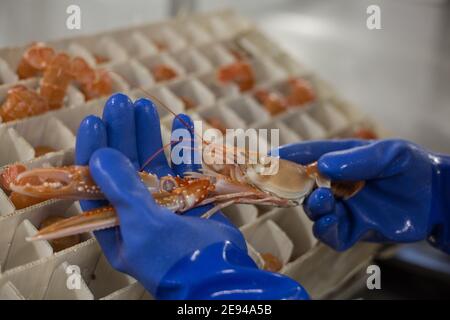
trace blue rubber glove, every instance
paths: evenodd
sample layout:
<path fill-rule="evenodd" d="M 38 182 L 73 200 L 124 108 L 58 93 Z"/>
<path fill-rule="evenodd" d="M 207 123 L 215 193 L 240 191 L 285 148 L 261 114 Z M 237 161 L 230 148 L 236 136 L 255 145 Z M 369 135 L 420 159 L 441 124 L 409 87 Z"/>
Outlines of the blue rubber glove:
<path fill-rule="evenodd" d="M 248 255 L 243 235 L 219 212 L 208 220 L 197 218 L 209 208 L 195 208 L 180 216 L 156 204 L 148 191 L 139 179 L 136 172 L 151 155 L 158 154 L 144 169 L 160 176 L 171 174 L 183 175 L 183 172 L 197 170 L 197 165 L 185 164 L 169 166 L 162 149 L 159 118 L 155 106 L 148 100 L 142 98 L 133 104 L 125 95 L 115 94 L 106 103 L 102 119 L 92 116 L 85 118 L 81 124 L 77 135 L 76 162 L 81 165 L 89 164 L 92 176 L 107 198 L 114 206 L 119 216 L 120 227 L 97 231 L 95 235 L 111 265 L 115 268 L 132 276 L 142 283 L 147 290 L 160 299 L 291 299 L 309 298 L 303 288 L 287 277 L 257 269 L 255 264 Z M 105 204 L 105 201 L 81 201 L 83 211 Z M 190 117 L 181 115 L 182 121 L 174 119 L 173 129 L 184 127 L 185 123 L 192 125 Z M 189 140 L 178 143 L 193 143 L 192 135 Z"/>
<path fill-rule="evenodd" d="M 304 204 L 305 212 L 314 223 L 313 230 L 316 237 L 333 248 L 340 251 L 349 248 L 359 240 L 378 242 L 411 242 L 427 239 L 435 246 L 450 253 L 450 161 L 448 157 L 431 153 L 416 145 L 406 141 L 396 140 L 367 141 L 361 140 L 342 140 L 340 141 L 317 141 L 287 145 L 279 149 L 280 157 L 303 164 L 318 161 L 319 172 L 333 180 L 366 180 L 366 185 L 359 193 L 347 200 L 335 199 L 328 188 L 319 188 L 312 192 Z"/>

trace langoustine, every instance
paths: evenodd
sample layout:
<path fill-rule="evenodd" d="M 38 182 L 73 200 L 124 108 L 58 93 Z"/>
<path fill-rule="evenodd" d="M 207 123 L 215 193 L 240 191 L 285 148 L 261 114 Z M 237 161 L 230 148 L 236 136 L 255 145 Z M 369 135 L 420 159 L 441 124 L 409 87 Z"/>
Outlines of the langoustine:
<path fill-rule="evenodd" d="M 166 64 L 157 64 L 151 68 L 151 71 L 156 82 L 166 81 L 171 80 L 177 77 L 178 75 L 174 68 Z"/>
<path fill-rule="evenodd" d="M 25 79 L 36 76 L 45 69 L 55 55 L 55 52 L 53 48 L 47 46 L 42 43 L 33 43 L 30 47 L 26 49 L 18 65 L 17 72 L 19 79 Z"/>
<path fill-rule="evenodd" d="M 37 91 L 21 86 L 12 87 L 8 92 L 8 96 L 0 109 L 0 115 L 3 122 L 13 121 L 27 117 L 41 114 L 48 111 L 61 108 L 68 88 L 72 81 L 76 82 L 85 96 L 86 100 L 92 99 L 107 95 L 112 92 L 112 80 L 108 72 L 102 69 L 93 69 L 82 57 L 74 57 L 73 59 L 64 53 L 56 53 L 53 48 L 46 46 L 41 43 L 34 43 L 24 53 L 16 71 L 20 79 L 24 79 L 36 76 L 41 75 L 40 87 Z"/>
<path fill-rule="evenodd" d="M 112 80 L 110 76 L 106 70 L 102 69 L 95 69 L 90 66 L 84 59 L 79 57 L 75 57 L 72 61 L 70 70 L 71 74 L 75 81 L 79 83 L 81 90 L 85 96 L 86 100 L 90 100 L 96 98 L 110 94 L 112 91 Z"/>
<path fill-rule="evenodd" d="M 273 116 L 283 112 L 290 108 L 307 106 L 306 105 L 315 101 L 316 95 L 313 88 L 309 82 L 301 78 L 291 78 L 285 83 L 286 89 L 284 94 L 279 93 L 274 90 L 264 89 L 259 89 L 255 91 L 253 95 L 258 102 Z"/>
<path fill-rule="evenodd" d="M 278 159 L 278 173 L 271 175 L 264 175 L 260 172 L 266 168 L 266 164 L 232 164 L 222 165 L 221 168 L 206 167 L 200 172 L 188 173 L 184 178 L 167 176 L 160 178 L 147 173 L 139 172 L 139 176 L 151 193 L 156 203 L 174 212 L 181 213 L 198 206 L 214 203 L 214 207 L 201 216 L 206 219 L 218 210 L 234 203 L 251 204 L 257 204 L 282 207 L 298 206 L 313 189 L 316 184 L 330 186 L 336 196 L 350 197 L 355 194 L 364 186 L 364 182 L 335 182 L 331 183 L 319 175 L 316 165 L 304 166 L 286 160 Z M 10 170 L 18 174 L 14 177 L 7 177 L 10 189 L 14 192 L 30 197 L 44 199 L 71 199 L 75 200 L 104 199 L 103 194 L 90 175 L 88 167 L 78 166 L 70 166 L 55 168 L 43 168 L 28 170 Z M 81 214 L 55 223 L 40 230 L 31 240 L 51 239 L 117 226 L 119 222 L 113 207 L 109 206 L 85 212 Z"/>
<path fill-rule="evenodd" d="M 242 60 L 238 60 L 230 64 L 220 67 L 217 72 L 217 78 L 219 82 L 226 84 L 233 83 L 238 86 L 241 92 L 250 90 L 254 87 L 255 83 L 255 77 L 251 65 L 247 62 Z"/>
<path fill-rule="evenodd" d="M 45 69 L 40 85 L 40 94 L 47 102 L 50 109 L 53 110 L 58 109 L 62 107 L 64 98 L 68 87 L 72 78 L 70 71 L 71 64 L 71 60 L 69 56 L 63 53 L 55 55 Z"/>
<path fill-rule="evenodd" d="M 35 91 L 28 88 L 22 85 L 18 85 L 11 88 L 7 91 L 7 96 L 4 102 L 0 108 L 0 116 L 3 122 L 7 122 L 41 114 L 50 110 L 47 100 L 41 96 Z"/>

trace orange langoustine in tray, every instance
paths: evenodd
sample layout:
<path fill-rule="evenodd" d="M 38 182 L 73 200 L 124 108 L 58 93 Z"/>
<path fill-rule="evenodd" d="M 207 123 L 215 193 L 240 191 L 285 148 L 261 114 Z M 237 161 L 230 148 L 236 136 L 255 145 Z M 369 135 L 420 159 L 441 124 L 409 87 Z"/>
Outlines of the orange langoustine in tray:
<path fill-rule="evenodd" d="M 48 111 L 61 108 L 69 85 L 73 82 L 78 85 L 85 96 L 86 100 L 92 99 L 111 94 L 112 92 L 112 82 L 107 70 L 93 69 L 82 57 L 76 57 L 72 58 L 65 53 L 57 53 L 53 48 L 49 47 L 42 43 L 35 43 L 26 49 L 17 67 L 17 73 L 20 79 L 25 79 L 38 76 L 42 76 L 39 88 L 35 90 L 22 85 L 15 86 L 9 89 L 5 100 L 0 107 L 0 116 L 3 123 L 41 114 Z"/>

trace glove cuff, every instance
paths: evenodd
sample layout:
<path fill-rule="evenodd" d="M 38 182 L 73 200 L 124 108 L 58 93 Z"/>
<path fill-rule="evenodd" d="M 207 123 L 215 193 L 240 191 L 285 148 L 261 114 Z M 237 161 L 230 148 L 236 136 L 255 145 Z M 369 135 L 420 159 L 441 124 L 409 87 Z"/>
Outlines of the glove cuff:
<path fill-rule="evenodd" d="M 433 193 L 431 217 L 431 228 L 428 240 L 435 247 L 447 253 L 450 253 L 450 157 L 446 156 L 436 156 L 432 158 L 436 164 L 433 175 L 433 180 L 432 193 Z"/>
<path fill-rule="evenodd" d="M 288 277 L 258 269 L 256 265 L 246 252 L 228 241 L 210 245 L 202 250 L 198 250 L 181 260 L 168 271 L 161 281 L 156 292 L 156 298 L 161 299 L 248 299 L 309 299 L 308 293 L 297 283 Z"/>

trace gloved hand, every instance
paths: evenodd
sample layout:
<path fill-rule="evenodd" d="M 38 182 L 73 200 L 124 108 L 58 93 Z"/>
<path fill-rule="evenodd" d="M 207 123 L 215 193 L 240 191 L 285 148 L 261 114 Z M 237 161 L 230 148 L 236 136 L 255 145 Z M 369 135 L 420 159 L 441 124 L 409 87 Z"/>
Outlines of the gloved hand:
<path fill-rule="evenodd" d="M 115 94 L 106 103 L 102 119 L 92 116 L 85 118 L 78 131 L 76 150 L 76 163 L 82 165 L 89 164 L 92 176 L 118 213 L 120 223 L 119 227 L 94 232 L 108 260 L 113 267 L 136 278 L 157 298 L 192 299 L 215 298 L 298 298 L 307 297 L 305 291 L 295 282 L 285 277 L 258 270 L 255 264 L 247 254 L 243 236 L 220 212 L 208 220 L 197 218 L 209 208 L 192 209 L 180 216 L 156 204 L 148 191 L 139 179 L 136 172 L 150 156 L 157 154 L 144 169 L 160 176 L 171 174 L 183 175 L 185 171 L 194 171 L 197 166 L 190 164 L 168 165 L 162 148 L 159 118 L 155 106 L 148 100 L 142 98 L 133 104 L 125 95 Z M 172 129 L 183 128 L 186 123 L 193 126 L 189 117 L 181 115 L 182 121 L 175 118 Z M 101 201 L 81 201 L 83 211 L 105 204 Z M 192 144 L 194 139 L 191 135 L 189 141 L 178 142 Z M 181 151 L 188 153 L 192 148 Z M 235 270 L 230 275 L 226 271 Z"/>
<path fill-rule="evenodd" d="M 359 240 L 379 242 L 411 242 L 427 239 L 437 247 L 450 253 L 450 161 L 448 157 L 431 153 L 416 145 L 406 141 L 394 140 L 367 141 L 363 140 L 342 140 L 340 141 L 319 141 L 300 143 L 283 146 L 279 150 L 279 157 L 303 164 L 318 161 L 319 172 L 333 180 L 366 180 L 366 185 L 359 193 L 347 200 L 335 199 L 328 188 L 319 188 L 312 192 L 304 203 L 305 212 L 314 223 L 313 230 L 316 237 L 333 248 L 340 251 L 349 248 Z"/>

